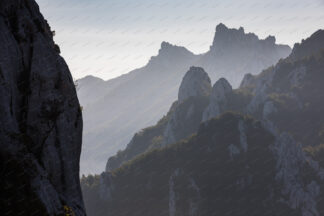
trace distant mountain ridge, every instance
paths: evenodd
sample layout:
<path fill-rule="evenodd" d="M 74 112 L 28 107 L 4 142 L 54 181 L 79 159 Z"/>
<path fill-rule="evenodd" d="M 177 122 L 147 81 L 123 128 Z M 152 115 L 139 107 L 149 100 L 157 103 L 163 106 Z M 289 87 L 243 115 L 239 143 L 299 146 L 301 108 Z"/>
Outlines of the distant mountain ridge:
<path fill-rule="evenodd" d="M 248 73 L 255 74 L 276 63 L 281 58 L 287 57 L 291 51 L 290 47 L 286 45 L 276 45 L 276 40 L 274 36 L 269 36 L 263 40 L 258 38 L 258 36 L 252 33 L 245 33 L 244 28 L 234 29 L 227 28 L 224 24 L 220 23 L 216 28 L 216 32 L 213 41 L 213 43 L 208 52 L 195 64 L 193 65 L 202 67 L 207 71 L 213 82 L 222 77 L 226 78 L 234 88 L 238 87 L 243 77 L 242 75 L 249 71 Z M 251 63 L 252 58 L 254 62 Z"/>
<path fill-rule="evenodd" d="M 101 175 L 82 177 L 82 186 L 86 204 L 89 214 L 96 216 L 106 215 L 108 211 L 113 215 L 177 215 L 181 216 L 194 215 L 225 215 L 238 216 L 255 215 L 320 216 L 324 214 L 323 190 L 324 186 L 324 118 L 323 114 L 324 106 L 323 98 L 324 90 L 324 30 L 319 30 L 294 48 L 298 54 L 293 51 L 290 56 L 256 75 L 247 74 L 238 89 L 233 88 L 227 80 L 222 78 L 215 83 L 212 90 L 203 68 L 193 67 L 188 70 L 180 86 L 193 85 L 184 99 L 179 98 L 174 102 L 169 111 L 156 125 L 145 129 L 135 135 L 127 148 L 108 160 L 106 172 Z"/>
<path fill-rule="evenodd" d="M 226 79 L 222 78 L 217 81 L 213 86 L 211 90 L 200 77 L 205 73 L 203 68 L 198 68 L 192 67 L 186 74 L 180 86 L 192 86 L 191 93 L 185 100 L 180 98 L 174 103 L 166 116 L 161 119 L 157 125 L 159 128 L 163 128 L 160 133 L 153 136 L 149 136 L 150 130 L 141 130 L 141 136 L 147 138 L 138 140 L 136 134 L 128 145 L 133 144 L 109 159 L 106 167 L 106 171 L 110 171 L 119 167 L 124 163 L 136 156 L 135 151 L 138 154 L 144 153 L 133 150 L 137 148 L 142 149 L 142 146 L 150 146 L 144 152 L 153 148 L 158 147 L 154 141 L 159 137 L 160 142 L 165 145 L 177 142 L 196 132 L 199 125 L 203 122 L 218 116 L 227 111 L 233 111 L 250 115 L 267 123 L 270 128 L 274 131 L 286 131 L 294 135 L 295 138 L 306 146 L 317 146 L 324 142 L 324 137 L 319 136 L 324 126 L 324 119 L 321 114 L 324 109 L 324 103 L 322 103 L 323 79 L 322 67 L 324 63 L 323 59 L 324 49 L 324 45 L 313 46 L 318 40 L 318 35 L 324 35 L 324 31 L 318 31 L 301 44 L 296 44 L 295 47 L 305 47 L 298 53 L 303 53 L 302 50 L 306 53 L 312 53 L 310 50 L 314 52 L 307 57 L 305 53 L 298 58 L 293 57 L 297 55 L 293 51 L 290 56 L 257 75 L 246 74 L 241 83 L 240 88 L 234 90 Z M 208 93 L 202 94 L 194 93 L 196 89 L 204 89 L 209 89 Z M 179 96 L 182 94 L 183 88 L 179 88 Z M 186 82 L 190 76 L 194 81 Z M 303 43 L 310 44 L 310 47 Z M 194 77 L 192 73 L 196 74 Z"/>
<path fill-rule="evenodd" d="M 81 160 L 81 173 L 97 173 L 103 170 L 106 158 L 116 153 L 118 149 L 123 149 L 135 132 L 142 128 L 155 124 L 162 115 L 167 112 L 171 103 L 177 98 L 178 89 L 182 78 L 191 66 L 203 67 L 213 82 L 221 77 L 225 77 L 234 86 L 238 86 L 243 77 L 247 73 L 255 74 L 274 64 L 281 58 L 288 56 L 291 50 L 288 46 L 276 45 L 274 37 L 270 37 L 264 40 L 259 40 L 257 36 L 250 33 L 246 34 L 243 28 L 237 29 L 230 29 L 222 24 L 217 26 L 213 44 L 208 52 L 197 56 L 185 48 L 162 42 L 158 55 L 152 57 L 146 66 L 114 79 L 104 82 L 100 80 L 88 77 L 78 80 L 77 92 L 83 109 L 85 126 L 84 131 L 84 142 Z"/>

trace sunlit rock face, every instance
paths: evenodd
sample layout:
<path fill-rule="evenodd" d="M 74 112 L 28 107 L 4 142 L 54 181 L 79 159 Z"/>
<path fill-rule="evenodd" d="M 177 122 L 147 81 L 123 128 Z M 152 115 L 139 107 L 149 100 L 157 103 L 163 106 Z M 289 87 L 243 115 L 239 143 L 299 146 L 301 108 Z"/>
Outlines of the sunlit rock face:
<path fill-rule="evenodd" d="M 82 116 L 73 81 L 69 70 L 64 60 L 59 54 L 59 48 L 53 41 L 53 33 L 46 21 L 40 13 L 38 6 L 34 0 L 1 0 L 0 5 L 0 88 L 0 157 L 2 162 L 0 166 L 2 175 L 0 192 L 1 210 L 2 215 L 62 215 L 68 212 L 72 212 L 76 215 L 85 215 L 79 180 L 79 161 L 82 137 Z"/>

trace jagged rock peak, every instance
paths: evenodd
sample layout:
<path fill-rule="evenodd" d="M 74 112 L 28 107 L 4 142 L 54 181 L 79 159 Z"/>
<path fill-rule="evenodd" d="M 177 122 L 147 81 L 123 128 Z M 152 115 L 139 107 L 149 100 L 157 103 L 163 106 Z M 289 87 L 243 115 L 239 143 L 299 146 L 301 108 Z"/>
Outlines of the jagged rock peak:
<path fill-rule="evenodd" d="M 177 46 L 171 44 L 171 43 L 164 41 L 161 43 L 161 49 L 169 49 L 175 47 Z"/>
<path fill-rule="evenodd" d="M 274 46 L 277 39 L 273 36 L 268 36 L 266 39 L 262 40 L 259 39 L 258 36 L 253 33 L 245 33 L 243 26 L 238 29 L 233 28 L 229 28 L 222 23 L 218 24 L 220 25 L 217 25 L 215 34 L 212 46 L 211 45 L 210 50 L 214 50 L 221 49 L 227 47 L 232 47 L 240 44 L 245 46 L 247 45 L 251 45 L 255 44 L 259 42 L 263 43 L 266 45 Z"/>
<path fill-rule="evenodd" d="M 211 86 L 211 81 L 208 75 L 204 70 L 204 69 L 200 67 L 196 67 L 192 66 L 189 70 L 184 77 L 180 86 L 179 92 L 178 95 L 178 101 L 181 102 L 192 96 L 206 96 L 210 95 L 212 87 Z"/>
<path fill-rule="evenodd" d="M 324 42 L 323 44 L 324 38 L 324 30 L 319 30 L 314 33 L 308 38 L 304 40 L 303 39 L 301 43 L 296 43 L 289 58 L 295 60 L 297 60 L 317 53 L 324 50 Z"/>
<path fill-rule="evenodd" d="M 270 35 L 264 40 L 270 44 L 275 44 L 276 43 L 276 39 L 275 36 L 272 36 Z"/>
<path fill-rule="evenodd" d="M 224 78 L 220 78 L 214 85 L 212 91 L 212 93 L 211 97 L 216 99 L 223 98 L 224 98 L 226 94 L 232 91 L 232 87 L 228 81 Z"/>
<path fill-rule="evenodd" d="M 221 23 L 217 25 L 216 28 L 216 33 L 222 34 L 223 33 L 229 33 L 231 31 L 236 31 L 240 33 L 244 33 L 244 29 L 245 28 L 241 27 L 237 30 L 238 29 L 231 29 L 227 27 L 227 26 L 222 23 Z"/>
<path fill-rule="evenodd" d="M 220 23 L 220 24 L 216 26 L 216 30 L 214 38 L 212 47 L 214 47 L 218 45 L 218 43 L 221 43 L 232 42 L 235 40 L 241 40 L 245 35 L 244 29 L 245 28 L 241 27 L 238 29 L 233 28 L 229 28 L 222 23 Z M 247 34 L 256 39 L 258 39 L 256 35 L 252 34 Z"/>
<path fill-rule="evenodd" d="M 163 41 L 161 44 L 159 51 L 159 52 L 158 56 L 167 54 L 169 55 L 174 53 L 178 54 L 185 53 L 192 54 L 191 52 L 184 47 L 171 44 L 171 43 Z"/>
<path fill-rule="evenodd" d="M 226 109 L 227 103 L 227 95 L 231 93 L 232 91 L 232 87 L 229 83 L 225 78 L 221 78 L 214 84 L 210 98 L 210 103 L 206 109 L 203 114 L 203 121 L 209 120 L 210 119 L 219 115 Z"/>
<path fill-rule="evenodd" d="M 156 64 L 160 66 L 161 64 L 168 65 L 171 63 L 169 62 L 173 62 L 175 63 L 181 60 L 187 59 L 189 60 L 195 57 L 195 55 L 187 49 L 185 47 L 173 45 L 167 42 L 163 41 L 158 52 L 158 55 L 156 56 L 151 57 L 150 62 L 149 60 L 149 65 L 156 65 Z"/>

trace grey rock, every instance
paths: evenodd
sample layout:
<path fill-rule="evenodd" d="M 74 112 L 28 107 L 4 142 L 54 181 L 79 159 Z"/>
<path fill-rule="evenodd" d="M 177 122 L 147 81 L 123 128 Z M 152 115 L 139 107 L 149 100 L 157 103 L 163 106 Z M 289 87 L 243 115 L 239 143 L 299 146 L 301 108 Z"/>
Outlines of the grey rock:
<path fill-rule="evenodd" d="M 211 81 L 208 75 L 204 70 L 203 68 L 197 67 L 190 67 L 189 71 L 188 71 L 184 77 L 180 86 L 180 87 L 178 95 L 178 102 L 182 102 L 190 97 L 199 96 L 209 96 L 211 92 L 212 87 L 211 86 Z"/>
<path fill-rule="evenodd" d="M 3 162 L 0 168 L 3 178 L 1 192 L 1 212 L 5 215 L 61 215 L 65 213 L 64 206 L 68 206 L 76 215 L 86 215 L 82 199 L 79 180 L 79 159 L 81 151 L 82 133 L 82 116 L 74 84 L 68 67 L 63 59 L 59 54 L 59 49 L 53 40 L 53 34 L 48 24 L 39 11 L 38 5 L 32 0 L 1 0 L 0 5 L 0 103 L 0 157 Z"/>
<path fill-rule="evenodd" d="M 198 127 L 201 120 L 202 112 L 203 109 L 199 108 L 203 103 L 197 105 L 194 100 L 198 98 L 208 98 L 210 95 L 212 90 L 210 78 L 203 68 L 197 67 L 192 66 L 186 74 L 183 79 L 179 89 L 178 96 L 178 100 L 175 107 L 170 119 L 167 124 L 163 135 L 164 139 L 164 145 L 170 144 L 175 142 L 182 138 L 186 137 L 195 131 Z M 187 136 L 185 136 L 179 131 L 183 131 L 184 127 L 183 123 L 192 126 L 194 129 L 184 133 Z M 198 120 L 193 120 L 196 119 L 195 115 L 198 115 Z M 190 101 L 191 98 L 193 101 Z M 190 128 L 189 126 L 186 128 Z"/>
<path fill-rule="evenodd" d="M 209 105 L 204 112 L 203 117 L 203 121 L 205 121 L 217 116 L 223 112 L 226 108 L 226 101 L 227 97 L 232 91 L 232 87 L 225 78 L 221 78 L 214 84 L 210 98 L 210 103 Z"/>
<path fill-rule="evenodd" d="M 153 125 L 169 110 L 170 106 L 178 97 L 179 86 L 185 74 L 192 65 L 204 68 L 213 83 L 222 77 L 226 78 L 234 89 L 238 86 L 244 75 L 248 73 L 255 74 L 259 73 L 264 69 L 276 63 L 280 59 L 290 54 L 290 48 L 286 46 L 275 44 L 275 37 L 269 37 L 263 40 L 250 33 L 245 33 L 243 28 L 231 29 L 222 24 L 217 27 L 213 44 L 207 52 L 197 55 L 182 47 L 163 42 L 162 43 L 157 55 L 152 57 L 144 67 L 134 70 L 129 73 L 107 81 L 96 80 L 96 86 L 91 78 L 87 77 L 78 81 L 78 93 L 83 110 L 85 126 L 84 131 L 84 142 L 81 160 L 81 173 L 100 173 L 103 169 L 107 158 L 115 154 L 119 149 L 124 149 L 136 132 L 143 128 Z"/>

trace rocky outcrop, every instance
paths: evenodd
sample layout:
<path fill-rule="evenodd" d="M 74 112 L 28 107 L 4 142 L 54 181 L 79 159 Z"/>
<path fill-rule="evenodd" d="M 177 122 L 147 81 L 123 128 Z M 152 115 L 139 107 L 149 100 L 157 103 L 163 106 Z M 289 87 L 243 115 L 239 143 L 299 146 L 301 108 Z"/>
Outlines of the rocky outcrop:
<path fill-rule="evenodd" d="M 320 110 L 324 110 L 324 105 L 322 98 L 324 77 L 323 73 L 324 59 L 324 49 L 323 45 L 324 37 L 324 30 L 319 30 L 306 39 L 300 44 L 296 44 L 290 56 L 285 59 L 279 61 L 276 65 L 265 70 L 261 73 L 257 75 L 246 74 L 239 89 L 235 90 L 223 100 L 221 104 L 226 104 L 226 108 L 220 111 L 218 99 L 211 98 L 210 104 L 206 111 L 207 112 L 212 109 L 217 110 L 211 117 L 216 117 L 224 111 L 232 110 L 251 115 L 263 121 L 273 132 L 278 131 L 286 131 L 293 135 L 294 138 L 304 146 L 317 146 L 323 144 L 323 139 L 320 135 L 323 127 L 324 118 Z M 250 95 L 244 103 L 242 99 L 246 93 Z M 237 93 L 238 97 L 232 95 Z"/>
<path fill-rule="evenodd" d="M 226 105 L 226 101 L 227 97 L 231 92 L 232 94 L 232 88 L 231 86 L 226 79 L 222 78 L 221 78 L 214 84 L 210 98 L 210 103 L 209 105 L 204 112 L 203 117 L 203 121 L 209 120 L 210 118 L 215 117 L 222 113 L 223 112 L 227 109 Z"/>
<path fill-rule="evenodd" d="M 116 155 L 109 158 L 106 167 L 106 171 L 112 171 L 128 161 L 145 152 L 156 148 L 160 148 L 178 141 L 194 133 L 198 128 L 202 119 L 202 114 L 209 102 L 209 96 L 211 92 L 211 82 L 207 73 L 202 68 L 196 67 L 190 67 L 189 71 L 186 73 L 180 86 L 178 100 L 174 102 L 166 116 L 161 119 L 156 125 L 145 129 L 135 134 L 125 150 L 121 151 Z"/>
<path fill-rule="evenodd" d="M 237 29 L 231 29 L 222 24 L 217 26 L 213 44 L 208 52 L 197 55 L 183 47 L 170 44 L 163 41 L 157 55 L 152 57 L 144 67 L 134 70 L 129 73 L 103 83 L 98 82 L 98 86 L 93 87 L 93 82 L 87 78 L 80 81 L 80 87 L 78 93 L 83 110 L 85 126 L 84 131 L 84 149 L 82 153 L 81 167 L 83 173 L 101 172 L 108 157 L 114 155 L 117 151 L 126 147 L 134 134 L 144 128 L 155 124 L 169 110 L 170 106 L 178 97 L 179 85 L 191 65 L 202 67 L 207 72 L 213 83 L 222 77 L 226 78 L 233 88 L 237 88 L 245 73 L 255 74 L 276 63 L 281 58 L 285 58 L 291 51 L 289 47 L 276 44 L 274 37 L 269 37 L 263 40 L 250 33 L 245 33 L 243 28 Z M 87 88 L 91 92 L 86 92 Z"/>
<path fill-rule="evenodd" d="M 208 75 L 204 70 L 203 68 L 197 67 L 190 67 L 189 71 L 186 74 L 183 79 L 179 89 L 178 98 L 179 103 L 183 102 L 184 101 L 190 97 L 201 96 L 209 96 L 211 92 L 211 81 Z"/>
<path fill-rule="evenodd" d="M 198 215 L 225 215 L 229 212 L 233 215 L 282 215 L 319 216 L 324 214 L 323 190 L 324 186 L 323 151 L 324 134 L 323 127 L 324 118 L 322 114 L 324 107 L 323 97 L 324 69 L 324 50 L 320 51 L 316 48 L 311 52 L 313 45 L 321 36 L 316 33 L 306 40 L 310 46 L 299 45 L 310 55 L 292 60 L 295 53 L 257 75 L 246 75 L 239 89 L 233 89 L 225 79 L 218 80 L 213 88 L 208 107 L 201 112 L 190 108 L 190 98 L 179 104 L 175 102 L 162 125 L 161 130 L 168 128 L 169 132 L 162 135 L 162 142 L 171 137 L 175 143 L 149 152 L 147 148 L 130 161 L 111 171 L 113 176 L 109 181 L 108 189 L 114 188 L 112 195 L 114 201 L 103 201 L 100 195 L 100 181 L 85 185 L 95 203 L 104 203 L 97 212 L 98 205 L 88 206 L 99 215 L 109 211 L 116 215 Z M 180 141 L 174 136 L 193 125 L 187 120 L 206 112 L 206 121 L 202 122 L 195 135 L 188 136 Z M 252 116 L 259 121 L 238 114 L 228 113 L 230 111 Z"/>
<path fill-rule="evenodd" d="M 320 144 L 318 140 L 318 133 L 320 133 L 320 126 L 311 131 L 305 127 L 296 127 L 291 123 L 292 119 L 296 120 L 296 125 L 304 125 L 297 122 L 300 116 L 305 116 L 305 121 L 314 117 L 313 112 L 320 109 L 314 107 L 312 112 L 302 109 L 311 97 L 314 104 L 321 105 L 321 100 L 317 96 L 322 88 L 319 84 L 323 78 L 320 71 L 322 63 L 320 56 L 318 60 L 306 59 L 297 61 L 293 63 L 288 58 L 280 61 L 277 65 L 267 69 L 258 75 L 247 74 L 243 80 L 239 89 L 233 89 L 229 82 L 224 78 L 219 79 L 214 85 L 210 94 L 210 86 L 209 79 L 200 67 L 192 67 L 183 79 L 180 87 L 178 101 L 175 102 L 167 116 L 168 118 L 160 129 L 159 134 L 152 133 L 149 139 L 137 145 L 140 146 L 147 146 L 139 151 L 131 157 L 127 157 L 120 161 L 124 162 L 139 154 L 147 151 L 152 144 L 153 139 L 159 140 L 159 145 L 154 147 L 159 147 L 174 143 L 186 137 L 195 132 L 201 121 L 205 121 L 217 117 L 227 111 L 232 111 L 251 115 L 260 120 L 266 123 L 268 128 L 273 132 L 280 130 L 292 132 L 297 140 L 302 142 L 305 145 L 309 145 L 309 140 L 314 145 Z M 107 167 L 114 168 L 118 167 L 123 163 L 118 163 L 118 166 L 110 166 L 116 158 L 122 158 L 117 155 L 109 160 Z M 304 128 L 310 134 L 307 139 L 300 135 L 300 128 Z M 316 88 L 310 84 L 304 89 L 306 83 L 311 83 L 316 84 Z M 316 94 L 312 94 L 311 91 L 316 91 Z M 201 71 L 197 74 L 193 71 Z M 317 119 L 318 124 L 322 123 Z M 235 32 L 238 30 L 230 30 Z M 318 68 L 317 72 L 314 68 Z M 281 115 L 285 113 L 284 117 Z"/>
<path fill-rule="evenodd" d="M 193 133 L 197 130 L 202 118 L 202 113 L 206 106 L 208 98 L 211 93 L 211 83 L 210 79 L 208 75 L 203 68 L 197 67 L 190 67 L 189 71 L 185 75 L 180 86 L 177 104 L 174 109 L 167 124 L 163 135 L 164 139 L 164 145 L 170 144 L 178 141 Z"/>
<path fill-rule="evenodd" d="M 230 52 L 234 49 L 235 50 L 240 47 L 241 48 L 248 48 L 255 53 L 263 51 L 261 49 L 267 50 L 263 55 L 267 55 L 269 51 L 272 52 L 276 49 L 276 52 L 287 53 L 291 52 L 289 46 L 283 45 L 276 45 L 276 38 L 273 36 L 269 36 L 262 40 L 258 38 L 258 36 L 252 33 L 245 33 L 243 26 L 238 29 L 233 29 L 229 28 L 222 23 L 216 26 L 216 31 L 213 42 L 212 46 L 210 48 L 210 52 L 219 55 L 223 53 Z M 254 47 L 252 50 L 252 45 Z"/>
<path fill-rule="evenodd" d="M 63 215 L 72 212 L 76 215 L 86 215 L 82 199 L 79 180 L 79 159 L 81 150 L 82 128 L 82 116 L 73 81 L 67 65 L 59 53 L 59 47 L 53 42 L 53 33 L 49 26 L 40 13 L 38 6 L 34 0 L 2 0 L 0 4 L 0 99 L 0 157 L 1 163 L 0 168 L 2 176 L 0 193 L 1 211 L 2 215 Z"/>
<path fill-rule="evenodd" d="M 196 61 L 198 57 L 187 49 L 185 47 L 179 46 L 174 45 L 167 42 L 163 41 L 158 52 L 158 56 L 152 56 L 147 65 L 148 66 L 150 70 L 156 70 L 156 67 L 165 68 L 163 67 L 167 68 L 178 63 L 182 62 L 188 64 L 189 64 Z M 167 70 L 166 72 L 163 73 L 167 73 Z"/>
<path fill-rule="evenodd" d="M 280 58 L 285 58 L 290 54 L 291 50 L 289 46 L 285 45 L 276 44 L 276 40 L 274 36 L 269 36 L 265 39 L 261 39 L 256 35 L 252 33 L 245 33 L 244 28 L 240 27 L 239 29 L 229 28 L 221 23 L 217 25 L 213 43 L 210 47 L 210 49 L 197 64 L 202 67 L 207 71 L 208 71 L 212 81 L 215 81 L 222 77 L 226 78 L 234 88 L 238 87 L 245 73 L 256 74 L 276 63 L 277 63 Z"/>
<path fill-rule="evenodd" d="M 292 53 L 290 56 L 291 61 L 292 60 L 296 60 L 308 57 L 311 55 L 318 54 L 318 53 L 323 51 L 324 47 L 323 40 L 324 42 L 324 30 L 319 30 L 315 32 L 311 37 L 304 40 L 303 39 L 301 43 L 296 43 L 294 46 Z"/>

